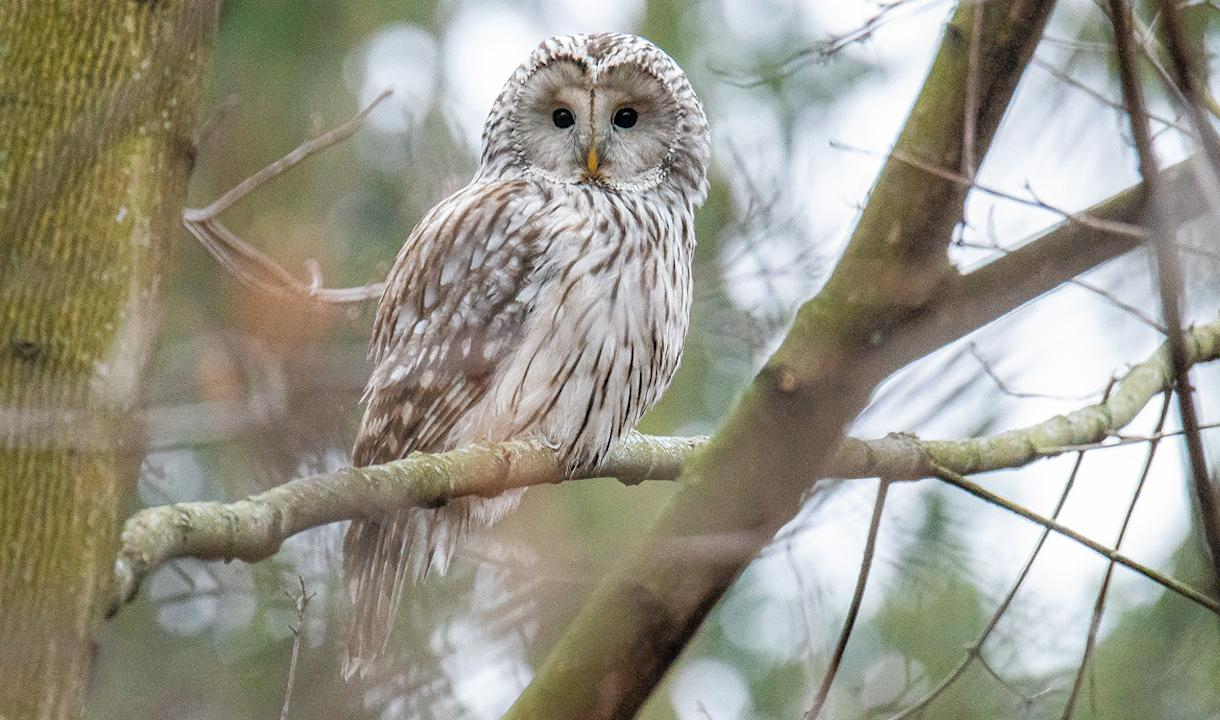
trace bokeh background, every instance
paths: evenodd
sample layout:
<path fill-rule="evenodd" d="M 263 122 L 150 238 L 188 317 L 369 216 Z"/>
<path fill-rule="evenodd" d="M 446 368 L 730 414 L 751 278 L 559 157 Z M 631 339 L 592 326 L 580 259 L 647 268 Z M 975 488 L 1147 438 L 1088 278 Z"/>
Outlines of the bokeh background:
<path fill-rule="evenodd" d="M 417 218 L 474 174 L 482 120 L 505 79 L 543 37 L 559 33 L 618 29 L 646 35 L 679 60 L 706 105 L 715 138 L 711 199 L 699 214 L 693 325 L 679 377 L 641 429 L 664 434 L 710 433 L 780 337 L 796 306 L 825 280 L 925 74 L 952 3 L 940 1 L 658 0 L 580 1 L 227 0 L 222 13 L 190 202 L 201 206 L 306 139 L 340 123 L 388 86 L 395 90 L 352 139 L 308 161 L 225 214 L 227 225 L 304 279 L 313 259 L 330 287 L 379 281 Z M 338 577 L 338 526 L 293 538 L 276 558 L 255 566 L 178 561 L 153 575 L 139 600 L 106 625 L 86 713 L 88 718 L 273 718 L 281 712 L 295 627 L 302 637 L 290 718 L 499 718 L 597 581 L 641 537 L 672 489 L 661 482 L 628 488 L 604 479 L 532 490 L 511 518 L 467 542 L 449 572 L 408 594 L 385 667 L 362 683 L 339 680 L 345 601 Z M 373 306 L 336 308 L 280 299 L 240 285 L 183 232 L 165 286 L 160 339 L 147 396 L 139 503 L 238 498 L 292 478 L 342 466 L 355 431 Z M 1137 253 L 1111 263 L 1004 320 L 903 370 L 884 385 L 852 431 L 864 437 L 905 430 L 926 437 L 963 437 L 1035 422 L 1095 401 L 1111 375 L 1152 352 L 1161 336 L 1131 309 L 1157 314 L 1147 257 Z M 1013 581 L 1040 530 L 930 480 L 894 487 L 865 604 L 824 718 L 884 718 L 919 698 L 960 660 Z M 845 481 L 807 506 L 732 588 L 643 712 L 651 720 L 791 719 L 803 714 L 824 671 L 851 593 L 877 484 Z M 1137 181 L 1124 115 L 1109 104 L 1119 98 L 1106 18 L 1091 1 L 1063 1 L 978 179 L 986 185 L 1069 209 L 1081 208 Z M 1078 666 L 1104 560 L 1054 537 L 975 665 L 923 715 L 938 718 L 1059 717 Z M 1076 718 L 1220 718 L 1220 628 L 1215 617 L 1137 576 L 1118 570 Z M 1161 447 L 1124 552 L 1204 589 L 1215 589 L 1199 541 L 1177 441 Z M 1088 454 L 1062 517 L 1068 525 L 1112 544 L 1147 448 L 1135 445 Z M 1062 219 L 1053 212 L 975 192 L 952 254 L 969 268 Z M 1213 228 L 1198 224 L 1185 231 L 1189 318 L 1215 318 L 1220 264 Z M 1073 462 L 1067 457 L 983 478 L 989 487 L 1046 514 L 1053 506 Z M 1166 161 L 1186 156 L 1190 146 L 1162 92 L 1152 91 L 1157 148 Z M 1204 423 L 1220 415 L 1215 369 L 1196 369 Z M 1192 2 L 1186 15 L 1194 37 L 1211 40 L 1216 7 Z M 293 606 L 301 581 L 311 599 L 300 621 Z M 1131 431 L 1148 432 L 1158 409 L 1150 406 Z"/>

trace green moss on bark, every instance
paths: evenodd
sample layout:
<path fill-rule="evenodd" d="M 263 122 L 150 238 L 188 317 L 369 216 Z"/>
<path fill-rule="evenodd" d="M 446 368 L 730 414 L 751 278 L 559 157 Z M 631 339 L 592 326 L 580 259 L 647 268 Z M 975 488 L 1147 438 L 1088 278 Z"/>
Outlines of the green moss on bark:
<path fill-rule="evenodd" d="M 189 142 L 203 53 L 215 23 L 218 3 L 207 0 L 128 1 L 14 0 L 0 4 L 0 213 L 0 678 L 0 718 L 68 718 L 78 716 L 89 668 L 91 634 L 107 602 L 121 514 L 136 480 L 127 417 L 139 394 L 139 380 L 153 325 L 151 311 L 167 243 L 174 232 L 191 160 Z"/>

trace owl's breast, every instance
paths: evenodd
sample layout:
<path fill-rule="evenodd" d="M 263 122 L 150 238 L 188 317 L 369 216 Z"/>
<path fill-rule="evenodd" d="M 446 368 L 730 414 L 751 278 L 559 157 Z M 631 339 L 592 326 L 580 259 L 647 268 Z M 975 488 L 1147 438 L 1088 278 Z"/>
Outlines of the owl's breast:
<path fill-rule="evenodd" d="M 547 214 L 543 234 L 549 247 L 535 273 L 536 294 L 517 346 L 501 364 L 486 395 L 455 429 L 454 442 L 491 442 L 523 438 L 537 439 L 555 448 L 572 468 L 598 463 L 615 440 L 630 429 L 659 398 L 678 367 L 688 323 L 691 291 L 690 268 L 694 239 L 689 213 L 670 212 L 630 197 L 583 191 L 564 199 L 566 207 Z"/>

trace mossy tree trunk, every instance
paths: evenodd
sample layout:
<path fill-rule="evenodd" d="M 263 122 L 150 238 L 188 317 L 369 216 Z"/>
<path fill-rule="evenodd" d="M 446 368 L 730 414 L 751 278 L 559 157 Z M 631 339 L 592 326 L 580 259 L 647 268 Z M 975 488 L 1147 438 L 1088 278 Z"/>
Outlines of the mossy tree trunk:
<path fill-rule="evenodd" d="M 137 476 L 130 413 L 140 395 L 141 375 L 155 322 L 153 304 L 168 241 L 175 233 L 193 153 L 191 135 L 202 64 L 217 20 L 219 0 L 5 0 L 0 3 L 0 718 L 70 718 L 79 715 L 91 661 L 91 637 L 108 600 L 119 527 Z"/>

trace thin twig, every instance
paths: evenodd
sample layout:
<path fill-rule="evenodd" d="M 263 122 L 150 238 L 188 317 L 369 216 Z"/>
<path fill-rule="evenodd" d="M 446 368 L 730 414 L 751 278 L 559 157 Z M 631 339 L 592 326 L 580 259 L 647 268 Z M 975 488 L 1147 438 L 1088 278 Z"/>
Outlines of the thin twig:
<path fill-rule="evenodd" d="M 1028 695 L 1005 678 L 996 670 L 986 658 L 981 649 L 976 653 L 980 666 L 995 680 L 1006 690 L 1020 701 L 1022 705 L 1029 706 L 1040 692 L 1032 696 Z"/>
<path fill-rule="evenodd" d="M 1081 401 L 1097 395 L 1097 391 L 1075 395 L 1066 395 L 1030 392 L 1015 390 L 1000 376 L 987 359 L 983 356 L 976 343 L 972 342 L 967 344 L 967 349 L 970 354 L 979 364 L 984 373 L 1004 395 L 1019 399 L 1046 399 L 1070 401 Z"/>
<path fill-rule="evenodd" d="M 314 154 L 348 138 L 360 128 L 367 117 L 377 105 L 392 94 L 392 89 L 387 89 L 380 94 L 364 108 L 341 125 L 313 139 L 306 141 L 286 155 L 247 178 L 203 209 L 186 209 L 183 214 L 187 219 L 202 219 L 216 216 L 233 206 L 251 192 Z"/>
<path fill-rule="evenodd" d="M 1199 188 L 1214 215 L 1220 212 L 1220 167 L 1217 163 L 1216 149 L 1220 147 L 1220 141 L 1202 109 L 1205 105 L 1208 112 L 1219 117 L 1220 106 L 1205 85 L 1207 80 L 1181 85 L 1161 60 L 1161 54 L 1170 55 L 1176 67 L 1179 58 L 1158 42 L 1153 28 L 1148 27 L 1133 13 L 1128 13 L 1127 19 L 1143 55 L 1173 99 L 1178 103 L 1190 120 L 1192 129 L 1189 136 L 1201 143 L 1205 149 L 1203 155 L 1211 161 L 1200 165 L 1195 168 Z M 1191 74 L 1187 67 L 1184 78 Z M 1172 33 L 1172 28 L 1166 27 L 1167 33 Z"/>
<path fill-rule="evenodd" d="M 1178 0 L 1160 0 L 1163 44 L 1171 62 L 1176 86 L 1184 99 L 1187 112 L 1209 159 L 1213 173 L 1220 173 L 1220 136 L 1208 120 L 1205 108 L 1207 104 L 1204 99 L 1203 84 L 1199 78 L 1196 64 L 1191 61 L 1182 26 Z M 1116 45 L 1116 50 L 1122 55 L 1122 45 Z"/>
<path fill-rule="evenodd" d="M 1127 19 L 1131 26 L 1133 36 L 1148 64 L 1152 67 L 1171 97 L 1177 102 L 1189 119 L 1192 129 L 1187 135 L 1207 147 L 1220 147 L 1220 141 L 1200 106 L 1205 106 L 1208 112 L 1220 118 L 1220 107 L 1206 86 L 1206 79 L 1192 84 L 1189 89 L 1180 86 L 1161 59 L 1161 55 L 1169 54 L 1158 41 L 1153 28 L 1146 26 L 1135 13 L 1128 13 Z M 1212 161 L 1196 166 L 1195 173 L 1200 191 L 1214 215 L 1220 213 L 1220 178 L 1214 152 L 1206 151 L 1202 154 Z"/>
<path fill-rule="evenodd" d="M 1220 616 L 1220 601 L 1182 582 L 1144 565 L 1073 530 L 1052 519 L 1043 516 L 987 490 L 958 473 L 937 465 L 937 478 L 980 499 L 1049 529 L 1137 573 L 1188 600 Z"/>
<path fill-rule="evenodd" d="M 290 627 L 294 636 L 284 697 L 279 720 L 287 720 L 299 660 L 301 644 L 301 634 L 304 624 L 306 607 L 315 595 L 307 593 L 303 577 L 298 576 L 300 590 L 297 595 L 284 590 L 286 596 L 293 601 L 297 619 L 297 625 Z"/>
<path fill-rule="evenodd" d="M 1127 223 L 1112 221 L 1082 213 L 1075 213 L 1050 204 L 1036 197 L 1032 198 L 1025 197 L 982 184 L 959 173 L 934 165 L 903 151 L 893 150 L 888 153 L 878 153 L 836 141 L 831 141 L 830 146 L 838 149 L 872 155 L 881 155 L 892 158 L 940 178 L 989 195 L 1053 213 L 1068 221 L 1099 232 L 1141 239 L 1147 239 L 1147 232 L 1141 227 Z"/>
<path fill-rule="evenodd" d="M 823 707 L 839 668 L 856 621 L 861 605 L 873 562 L 878 534 L 890 482 L 887 478 L 880 478 L 879 483 L 857 580 L 846 618 L 824 677 L 810 709 L 804 716 L 805 720 L 816 720 Z"/>
<path fill-rule="evenodd" d="M 316 263 L 308 266 L 312 281 L 303 283 L 271 258 L 230 231 L 219 219 L 220 215 L 254 191 L 311 156 L 348 138 L 362 126 L 369 113 L 393 91 L 387 89 L 354 116 L 341 125 L 300 145 L 292 151 L 241 182 L 206 207 L 185 209 L 182 214 L 184 226 L 220 264 L 233 274 L 242 284 L 276 295 L 303 298 L 315 301 L 338 304 L 363 302 L 381 295 L 384 283 L 374 283 L 358 287 L 333 289 L 323 287 Z"/>
<path fill-rule="evenodd" d="M 1073 278 L 1070 283 L 1101 297 L 1111 304 L 1130 315 L 1149 327 L 1154 329 L 1163 334 L 1168 334 L 1168 328 L 1149 314 L 1138 307 L 1119 298 L 1111 292 L 1104 288 L 1079 278 Z"/>
<path fill-rule="evenodd" d="M 1035 57 L 1033 63 L 1061 82 L 1072 87 L 1109 108 L 1124 112 L 1126 111 L 1121 102 L 1110 99 L 1100 92 L 1092 88 L 1041 58 Z M 1149 113 L 1151 119 L 1163 125 L 1187 134 L 1191 134 L 1189 129 L 1176 120 Z"/>
<path fill-rule="evenodd" d="M 1111 561 L 1107 565 L 1096 599 L 1083 653 L 1077 672 L 1062 715 L 1062 720 L 1071 720 L 1078 695 L 1082 687 L 1087 667 L 1094 649 L 1110 586 L 1115 564 Z M 1159 440 L 1154 440 L 1149 445 L 1141 472 L 1115 542 L 1115 549 L 1120 551 L 1136 505 L 1149 475 L 1152 463 L 1159 445 Z M 1167 417 L 1170 404 L 1171 394 L 1166 392 L 1154 432 L 1160 433 Z"/>
<path fill-rule="evenodd" d="M 871 38 L 876 31 L 892 19 L 893 12 L 905 6 L 923 4 L 926 8 L 920 8 L 912 13 L 938 4 L 944 0 L 891 0 L 879 4 L 878 11 L 853 29 L 842 33 L 831 35 L 791 54 L 770 67 L 751 74 L 743 74 L 712 67 L 712 72 L 726 84 L 743 89 L 748 89 L 780 81 L 790 76 L 804 67 L 822 62 L 851 45 L 863 42 Z"/>

